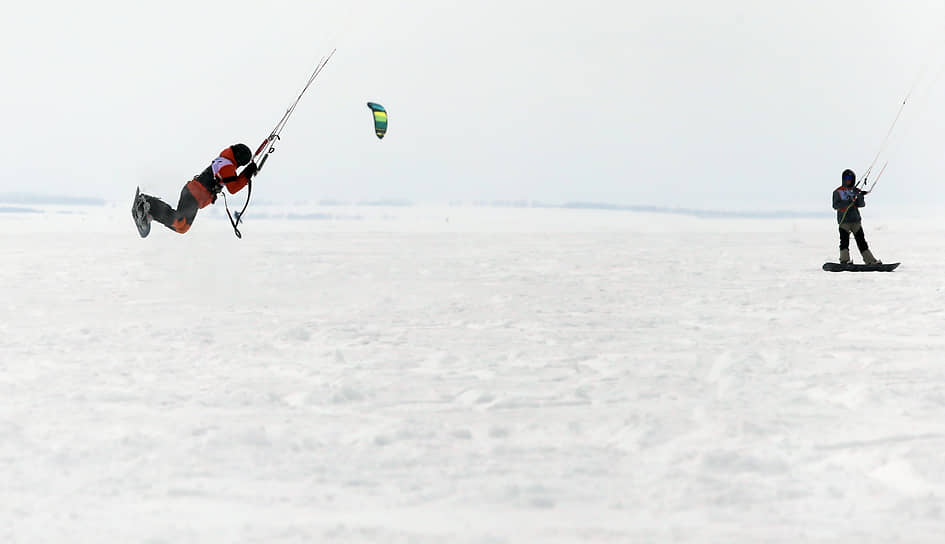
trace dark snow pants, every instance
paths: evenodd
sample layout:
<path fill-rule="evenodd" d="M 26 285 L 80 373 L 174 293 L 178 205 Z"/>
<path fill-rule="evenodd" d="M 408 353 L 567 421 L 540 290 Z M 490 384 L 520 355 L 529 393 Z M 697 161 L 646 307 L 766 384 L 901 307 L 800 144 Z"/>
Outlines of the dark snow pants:
<path fill-rule="evenodd" d="M 158 198 L 148 195 L 144 195 L 150 205 L 149 214 L 153 220 L 157 221 L 174 231 L 182 234 L 187 232 L 191 226 L 200 207 L 196 198 L 191 191 L 188 185 L 182 189 L 176 211 L 169 205 Z"/>
<path fill-rule="evenodd" d="M 839 225 L 840 243 L 839 249 L 844 250 L 848 250 L 849 248 L 850 234 L 853 233 L 858 248 L 861 252 L 870 249 L 865 238 L 865 235 L 860 222 L 856 222 L 854 223 L 844 223 Z"/>

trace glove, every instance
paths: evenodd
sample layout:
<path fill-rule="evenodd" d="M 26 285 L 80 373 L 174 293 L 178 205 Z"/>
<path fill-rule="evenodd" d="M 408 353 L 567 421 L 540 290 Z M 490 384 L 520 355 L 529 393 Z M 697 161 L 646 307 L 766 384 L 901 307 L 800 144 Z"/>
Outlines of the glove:
<path fill-rule="evenodd" d="M 241 171 L 241 176 L 245 177 L 250 180 L 257 172 L 258 168 L 255 162 L 251 162 Z"/>
<path fill-rule="evenodd" d="M 216 202 L 218 195 L 222 190 L 222 184 L 215 182 L 211 187 L 209 192 L 211 196 L 211 204 Z"/>

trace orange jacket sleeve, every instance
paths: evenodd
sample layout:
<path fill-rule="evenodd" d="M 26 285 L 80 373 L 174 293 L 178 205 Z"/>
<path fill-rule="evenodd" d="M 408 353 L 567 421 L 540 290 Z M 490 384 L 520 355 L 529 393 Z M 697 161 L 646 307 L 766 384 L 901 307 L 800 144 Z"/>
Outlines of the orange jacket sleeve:
<path fill-rule="evenodd" d="M 244 176 L 240 176 L 234 181 L 224 183 L 228 191 L 232 194 L 234 194 L 241 190 L 248 184 L 249 180 Z"/>
<path fill-rule="evenodd" d="M 217 175 L 220 179 L 220 181 L 227 189 L 231 194 L 235 194 L 246 186 L 249 180 L 245 176 L 237 175 L 236 167 L 232 164 L 226 164 L 218 170 Z"/>

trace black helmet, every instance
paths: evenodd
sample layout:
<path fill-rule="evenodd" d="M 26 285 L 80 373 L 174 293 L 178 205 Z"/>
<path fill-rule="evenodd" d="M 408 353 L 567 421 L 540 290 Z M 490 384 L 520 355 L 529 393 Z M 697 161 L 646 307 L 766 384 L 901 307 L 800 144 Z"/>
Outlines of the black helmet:
<path fill-rule="evenodd" d="M 855 183 L 856 179 L 855 173 L 851 169 L 847 169 L 842 172 L 842 182 L 844 183 L 848 182 Z"/>
<path fill-rule="evenodd" d="M 248 164 L 252 159 L 252 153 L 249 147 L 242 143 L 238 143 L 231 146 L 234 158 L 238 166 L 243 166 Z"/>

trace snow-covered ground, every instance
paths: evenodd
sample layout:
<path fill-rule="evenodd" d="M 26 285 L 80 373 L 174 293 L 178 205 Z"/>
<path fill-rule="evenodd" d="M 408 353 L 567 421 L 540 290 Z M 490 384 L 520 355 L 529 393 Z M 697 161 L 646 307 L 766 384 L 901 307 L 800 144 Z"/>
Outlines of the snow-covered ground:
<path fill-rule="evenodd" d="M 0 214 L 0 542 L 337 542 L 341 543 L 938 542 L 945 533 L 945 322 L 943 229 L 930 223 L 873 219 L 865 212 L 867 235 L 878 258 L 904 263 L 894 274 L 829 274 L 819 265 L 836 257 L 836 229 L 829 208 L 821 220 L 728 220 L 604 211 L 452 208 L 326 209 L 304 220 L 252 219 L 252 207 L 238 241 L 217 209 L 202 211 L 189 235 L 179 236 L 156 224 L 149 239 L 139 240 L 124 205 L 74 213 Z"/>

